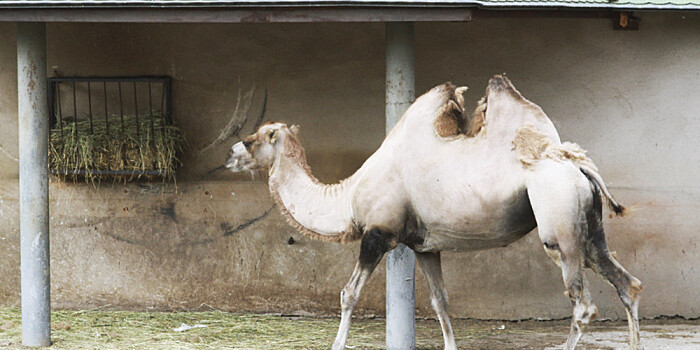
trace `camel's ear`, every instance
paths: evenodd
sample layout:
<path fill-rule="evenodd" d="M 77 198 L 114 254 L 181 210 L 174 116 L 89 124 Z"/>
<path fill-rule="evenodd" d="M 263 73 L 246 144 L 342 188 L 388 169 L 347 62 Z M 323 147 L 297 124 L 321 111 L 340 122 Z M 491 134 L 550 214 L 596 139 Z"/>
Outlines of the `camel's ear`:
<path fill-rule="evenodd" d="M 295 135 L 295 136 L 298 135 L 299 130 L 299 126 L 297 125 L 293 125 L 289 128 L 291 132 L 291 133 Z"/>

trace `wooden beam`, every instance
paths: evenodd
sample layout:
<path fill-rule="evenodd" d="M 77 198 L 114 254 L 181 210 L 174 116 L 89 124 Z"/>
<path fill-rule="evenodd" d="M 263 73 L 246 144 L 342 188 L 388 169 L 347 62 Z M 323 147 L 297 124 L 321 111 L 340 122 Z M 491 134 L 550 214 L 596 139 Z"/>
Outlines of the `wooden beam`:
<path fill-rule="evenodd" d="M 471 21 L 471 10 L 467 8 L 409 8 L 403 7 L 385 8 L 335 7 L 333 8 L 294 8 L 260 9 L 204 8 L 124 8 L 90 9 L 68 8 L 40 9 L 0 8 L 0 21 L 25 22 L 104 22 L 118 23 L 129 22 L 152 23 L 297 23 L 320 22 L 405 22 L 428 21 Z"/>

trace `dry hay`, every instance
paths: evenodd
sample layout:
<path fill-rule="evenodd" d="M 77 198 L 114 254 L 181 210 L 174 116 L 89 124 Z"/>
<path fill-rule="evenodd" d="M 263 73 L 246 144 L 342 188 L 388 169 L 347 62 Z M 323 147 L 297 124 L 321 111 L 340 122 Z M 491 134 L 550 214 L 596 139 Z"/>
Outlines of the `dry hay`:
<path fill-rule="evenodd" d="M 91 181 L 107 176 L 128 180 L 154 176 L 174 179 L 176 169 L 180 164 L 178 157 L 182 150 L 185 142 L 183 133 L 179 128 L 167 124 L 161 114 L 124 116 L 122 121 L 120 117 L 111 117 L 109 123 L 104 119 L 93 119 L 91 128 L 90 120 L 65 118 L 50 129 L 49 156 L 49 167 L 51 172 L 63 180 L 70 179 L 74 181 L 80 178 Z M 100 174 L 100 171 L 118 170 L 120 174 Z"/>
<path fill-rule="evenodd" d="M 145 312 L 88 310 L 84 311 L 59 310 L 52 312 L 52 339 L 54 343 L 51 349 L 98 349 L 102 350 L 125 349 L 253 349 L 268 350 L 291 349 L 328 349 L 335 337 L 339 321 L 336 317 L 324 318 L 232 313 L 217 311 L 195 312 Z M 385 319 L 354 319 L 348 343 L 350 349 L 385 349 Z M 0 349 L 26 349 L 21 345 L 21 313 L 19 309 L 0 308 Z M 416 329 L 418 347 L 422 349 L 442 349 L 443 343 L 439 323 L 435 320 L 417 320 Z M 485 337 L 496 332 L 491 324 L 463 327 L 456 335 L 457 342 Z M 183 323 L 188 325 L 201 324 L 207 326 L 176 333 L 173 329 Z"/>
<path fill-rule="evenodd" d="M 64 311 L 52 311 L 52 349 L 98 349 L 102 350 L 119 349 L 271 349 L 326 349 L 333 340 L 337 329 L 337 319 L 323 319 L 246 314 L 237 314 L 217 311 L 168 313 L 164 312 L 96 311 Z M 21 313 L 19 309 L 0 308 L 0 326 L 6 323 L 5 329 L 0 329 L 0 349 L 21 349 Z M 173 331 L 183 323 L 190 325 L 199 324 L 207 326 L 180 332 Z M 357 329 L 358 333 L 367 331 Z"/>

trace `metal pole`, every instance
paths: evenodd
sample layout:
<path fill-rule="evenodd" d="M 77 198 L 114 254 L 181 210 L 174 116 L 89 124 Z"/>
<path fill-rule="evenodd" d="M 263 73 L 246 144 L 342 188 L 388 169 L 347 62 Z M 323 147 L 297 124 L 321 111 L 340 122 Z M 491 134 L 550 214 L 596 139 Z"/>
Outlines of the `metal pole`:
<path fill-rule="evenodd" d="M 386 268 L 386 349 L 391 350 L 406 350 L 415 349 L 415 288 L 414 284 L 415 270 L 415 256 L 413 251 L 401 243 L 399 246 L 387 255 Z M 390 131 L 415 98 L 414 53 L 414 23 L 400 23 L 386 23 L 386 133 Z"/>
<path fill-rule="evenodd" d="M 22 343 L 26 346 L 41 347 L 51 346 L 50 331 L 50 276 L 49 251 L 48 180 L 48 119 L 46 65 L 46 23 L 18 23 L 17 33 L 19 156 L 21 262 Z"/>

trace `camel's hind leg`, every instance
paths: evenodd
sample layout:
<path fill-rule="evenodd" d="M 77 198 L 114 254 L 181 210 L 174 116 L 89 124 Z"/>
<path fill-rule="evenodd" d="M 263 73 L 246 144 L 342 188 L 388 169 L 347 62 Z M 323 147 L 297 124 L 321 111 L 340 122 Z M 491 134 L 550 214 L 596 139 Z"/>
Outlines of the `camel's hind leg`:
<path fill-rule="evenodd" d="M 581 244 L 574 244 L 570 247 L 568 243 L 562 243 L 562 241 L 567 241 L 572 237 L 567 238 L 568 234 L 559 232 L 558 238 L 554 239 L 541 225 L 538 229 L 546 251 L 549 256 L 561 267 L 564 282 L 566 289 L 565 293 L 570 299 L 573 306 L 573 312 L 570 330 L 565 346 L 565 350 L 573 350 L 580 339 L 586 327 L 597 315 L 597 308 L 592 302 L 588 288 L 588 284 L 583 271 L 583 255 Z M 560 243 L 550 243 L 555 241 Z"/>
<path fill-rule="evenodd" d="M 565 294 L 570 298 L 573 306 L 573 312 L 570 332 L 565 345 L 565 349 L 573 350 L 580 339 L 586 327 L 597 315 L 597 307 L 592 303 L 586 278 L 583 273 L 584 262 L 583 247 L 578 237 L 581 231 L 574 222 L 561 222 L 555 226 L 540 222 L 546 221 L 538 217 L 538 231 L 546 252 L 562 270 L 562 274 L 566 290 Z"/>
<path fill-rule="evenodd" d="M 597 314 L 597 307 L 592 303 L 583 271 L 585 260 L 585 249 L 582 240 L 587 231 L 585 208 L 590 207 L 591 196 L 589 183 L 576 167 L 550 161 L 540 161 L 536 166 L 536 172 L 528 179 L 527 188 L 529 198 L 537 223 L 539 236 L 548 255 L 561 267 L 567 294 L 573 304 L 573 314 L 570 332 L 564 349 L 573 350 L 581 337 L 585 328 Z"/>
<path fill-rule="evenodd" d="M 636 278 L 627 272 L 624 268 L 615 258 L 608 249 L 601 218 L 601 210 L 599 202 L 594 200 L 594 206 L 593 210 L 589 215 L 589 235 L 586 240 L 586 247 L 587 253 L 586 264 L 605 280 L 615 288 L 626 310 L 628 321 L 630 336 L 630 349 L 635 350 L 640 349 L 639 329 L 638 308 L 641 290 L 641 282 Z"/>
<path fill-rule="evenodd" d="M 591 252 L 588 263 L 591 268 L 615 288 L 626 310 L 628 321 L 630 336 L 630 349 L 635 350 L 640 349 L 639 321 L 638 316 L 638 308 L 641 289 L 641 282 L 636 278 L 627 272 L 606 248 Z"/>
<path fill-rule="evenodd" d="M 445 347 L 445 350 L 455 350 L 457 349 L 452 328 L 447 310 L 448 304 L 448 298 L 444 286 L 442 274 L 440 252 L 435 253 L 416 253 L 417 259 L 426 278 L 430 291 L 430 296 L 431 304 L 437 315 L 442 329 Z"/>
<path fill-rule="evenodd" d="M 580 339 L 585 329 L 597 315 L 597 307 L 592 303 L 585 276 L 583 274 L 582 264 L 579 259 L 573 258 L 567 262 L 566 254 L 562 254 L 562 268 L 564 281 L 567 289 L 566 293 L 569 297 L 573 306 L 573 314 L 570 332 L 565 345 L 565 350 L 573 350 Z"/>

